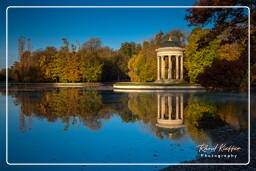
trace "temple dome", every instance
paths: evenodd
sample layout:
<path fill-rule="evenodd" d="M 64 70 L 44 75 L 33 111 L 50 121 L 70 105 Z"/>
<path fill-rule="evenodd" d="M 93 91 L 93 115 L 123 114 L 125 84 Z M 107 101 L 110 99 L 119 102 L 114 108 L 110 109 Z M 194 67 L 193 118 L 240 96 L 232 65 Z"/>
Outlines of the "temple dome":
<path fill-rule="evenodd" d="M 182 47 L 180 45 L 172 40 L 167 40 L 169 41 L 166 41 L 161 44 L 160 43 L 160 47 Z"/>

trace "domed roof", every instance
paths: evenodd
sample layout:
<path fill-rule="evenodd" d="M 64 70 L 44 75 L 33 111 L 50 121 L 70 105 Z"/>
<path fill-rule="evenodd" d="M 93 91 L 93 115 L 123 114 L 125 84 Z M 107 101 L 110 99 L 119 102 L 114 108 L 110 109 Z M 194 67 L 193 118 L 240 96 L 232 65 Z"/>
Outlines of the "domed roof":
<path fill-rule="evenodd" d="M 170 37 L 168 41 L 166 41 L 161 44 L 160 43 L 160 47 L 181 47 L 178 43 L 174 42 L 171 37 Z"/>

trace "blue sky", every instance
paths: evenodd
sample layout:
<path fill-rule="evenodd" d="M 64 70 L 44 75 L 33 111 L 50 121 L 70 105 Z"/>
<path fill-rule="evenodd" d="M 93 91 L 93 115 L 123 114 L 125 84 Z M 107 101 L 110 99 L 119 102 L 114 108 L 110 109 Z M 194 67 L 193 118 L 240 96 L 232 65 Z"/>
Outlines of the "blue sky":
<path fill-rule="evenodd" d="M 152 37 L 161 30 L 165 32 L 169 31 L 171 29 L 185 29 L 190 30 L 184 17 L 186 13 L 186 9 L 180 9 L 166 8 L 162 9 L 156 8 L 137 9 L 133 8 L 81 8 L 10 8 L 8 11 L 8 23 L 9 54 L 8 59 L 9 67 L 14 61 L 18 60 L 18 38 L 21 36 L 32 39 L 31 40 L 32 51 L 49 46 L 61 47 L 62 43 L 61 38 L 66 37 L 70 43 L 75 43 L 76 39 L 81 43 L 85 42 L 88 38 L 95 37 L 100 38 L 105 46 L 107 45 L 114 49 L 118 49 L 122 43 L 127 41 L 129 42 L 133 41 L 139 43 Z M 45 1 L 43 4 L 36 0 L 32 2 L 28 0 L 24 1 L 20 0 L 21 1 L 12 1 L 1 4 L 1 10 L 4 11 L 7 6 L 12 5 L 93 5 L 162 5 L 193 5 L 194 1 L 188 1 L 185 3 L 156 3 L 147 1 L 147 3 L 137 3 L 130 1 L 130 3 L 122 3 L 118 2 L 106 3 L 102 1 L 98 3 L 94 1 L 94 3 L 81 3 L 81 1 L 72 2 L 68 1 L 63 1 L 60 3 L 51 3 L 51 1 Z M 1 26 L 3 28 L 0 33 L 1 37 L 0 42 L 0 46 L 1 50 L 0 55 L 0 68 L 5 67 L 5 29 Z M 5 14 L 1 13 L 1 19 L 5 20 Z"/>

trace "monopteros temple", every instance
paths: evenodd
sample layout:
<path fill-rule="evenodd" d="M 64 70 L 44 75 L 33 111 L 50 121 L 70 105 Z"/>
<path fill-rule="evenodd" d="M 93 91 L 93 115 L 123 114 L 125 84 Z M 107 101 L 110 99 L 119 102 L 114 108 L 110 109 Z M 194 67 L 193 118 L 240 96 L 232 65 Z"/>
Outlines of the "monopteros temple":
<path fill-rule="evenodd" d="M 170 38 L 169 39 L 169 40 L 165 42 L 160 45 L 160 48 L 156 49 L 157 55 L 157 81 L 155 82 L 166 83 L 182 83 L 184 82 L 183 77 L 183 55 L 184 49 L 175 42 Z"/>

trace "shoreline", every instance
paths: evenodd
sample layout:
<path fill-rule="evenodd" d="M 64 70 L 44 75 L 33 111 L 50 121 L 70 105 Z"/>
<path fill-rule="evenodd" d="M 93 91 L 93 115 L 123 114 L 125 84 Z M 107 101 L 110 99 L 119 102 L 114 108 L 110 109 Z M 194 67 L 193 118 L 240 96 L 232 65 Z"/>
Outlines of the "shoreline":
<path fill-rule="evenodd" d="M 87 89 L 106 90 L 104 89 L 111 90 L 123 90 L 127 91 L 131 90 L 135 91 L 135 90 L 139 91 L 142 90 L 146 91 L 157 90 L 161 91 L 170 90 L 180 90 L 187 91 L 185 90 L 204 91 L 221 91 L 242 92 L 248 92 L 248 89 L 246 90 L 237 89 L 233 88 L 220 88 L 216 89 L 206 88 L 199 85 L 192 85 L 186 84 L 188 85 L 180 84 L 182 85 L 172 84 L 161 84 L 157 83 L 153 85 L 155 83 L 149 82 L 144 83 L 132 82 L 96 82 L 74 83 L 19 83 L 9 82 L 8 85 L 8 89 L 11 90 L 19 90 L 21 91 L 22 89 L 27 90 L 39 90 L 46 89 L 67 88 L 76 88 Z M 6 90 L 6 83 L 1 81 L 0 86 L 0 90 Z M 252 86 L 251 88 L 251 92 L 256 90 Z"/>
<path fill-rule="evenodd" d="M 89 90 L 113 90 L 113 83 L 101 83 L 98 82 L 94 83 L 8 83 L 8 90 L 11 91 L 36 91 L 51 90 L 61 88 L 75 88 Z M 0 83 L 0 90 L 6 90 L 6 84 L 4 83 Z"/>

